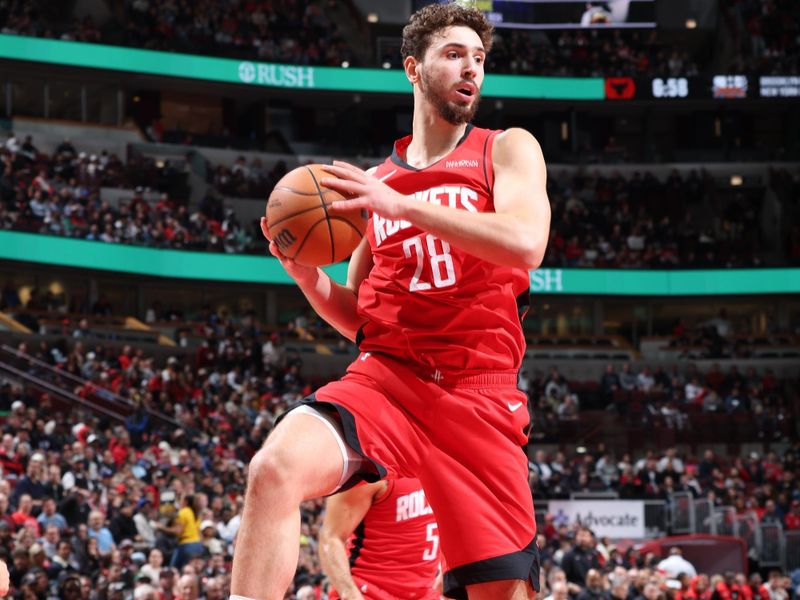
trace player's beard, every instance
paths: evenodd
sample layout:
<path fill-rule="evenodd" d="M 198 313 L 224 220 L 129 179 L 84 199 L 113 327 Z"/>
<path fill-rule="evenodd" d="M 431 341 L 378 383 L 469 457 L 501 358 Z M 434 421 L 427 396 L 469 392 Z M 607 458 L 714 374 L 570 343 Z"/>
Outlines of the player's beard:
<path fill-rule="evenodd" d="M 476 88 L 472 101 L 469 105 L 461 105 L 447 99 L 447 95 L 450 91 L 444 85 L 432 80 L 428 76 L 427 71 L 423 69 L 421 73 L 420 85 L 420 89 L 423 95 L 431 104 L 436 110 L 442 118 L 452 125 L 458 125 L 471 122 L 477 111 L 480 99 L 480 90 Z"/>

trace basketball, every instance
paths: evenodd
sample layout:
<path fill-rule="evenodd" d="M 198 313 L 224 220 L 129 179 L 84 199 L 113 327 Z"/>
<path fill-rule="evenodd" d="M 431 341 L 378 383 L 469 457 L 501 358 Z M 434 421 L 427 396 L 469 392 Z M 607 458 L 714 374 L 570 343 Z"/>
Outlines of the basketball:
<path fill-rule="evenodd" d="M 286 257 L 306 266 L 323 266 L 341 261 L 349 257 L 363 237 L 368 217 L 367 211 L 358 209 L 346 212 L 329 213 L 328 208 L 333 202 L 345 199 L 341 194 L 320 184 L 322 177 L 335 177 L 324 171 L 321 164 L 311 164 L 299 167 L 286 174 L 276 185 L 269 197 L 266 209 L 267 224 L 270 237 Z"/>

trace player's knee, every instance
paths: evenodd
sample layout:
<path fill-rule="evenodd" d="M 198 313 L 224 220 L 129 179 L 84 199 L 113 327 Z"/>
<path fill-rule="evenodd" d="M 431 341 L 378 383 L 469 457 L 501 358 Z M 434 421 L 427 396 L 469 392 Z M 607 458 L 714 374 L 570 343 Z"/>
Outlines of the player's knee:
<path fill-rule="evenodd" d="M 273 494 L 288 497 L 290 492 L 294 487 L 292 478 L 293 470 L 293 458 L 291 454 L 279 446 L 272 446 L 268 444 L 257 452 L 251 461 L 248 470 L 248 491 L 250 495 L 260 496 L 266 494 Z"/>

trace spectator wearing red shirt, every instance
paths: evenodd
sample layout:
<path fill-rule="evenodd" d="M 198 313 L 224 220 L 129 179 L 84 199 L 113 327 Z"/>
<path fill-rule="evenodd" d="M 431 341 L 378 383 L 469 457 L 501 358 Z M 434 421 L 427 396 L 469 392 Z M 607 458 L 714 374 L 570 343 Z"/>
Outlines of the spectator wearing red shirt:
<path fill-rule="evenodd" d="M 735 578 L 735 574 L 731 572 L 726 572 L 723 579 L 716 584 L 711 596 L 711 600 L 744 600 L 743 594 L 741 589 Z"/>
<path fill-rule="evenodd" d="M 682 594 L 679 599 L 677 593 L 675 600 L 710 600 L 712 593 L 709 580 L 708 575 L 701 573 L 691 579 L 689 590 Z"/>
<path fill-rule="evenodd" d="M 786 530 L 800 530 L 800 500 L 795 499 L 791 503 L 791 511 L 784 516 L 784 526 Z"/>
<path fill-rule="evenodd" d="M 744 600 L 753 600 L 754 596 L 753 591 L 746 577 L 743 573 L 738 573 L 736 576 L 736 584 L 740 591 L 741 595 L 740 597 Z"/>
<path fill-rule="evenodd" d="M 25 525 L 29 521 L 36 521 L 32 514 L 33 506 L 33 500 L 29 494 L 23 494 L 19 497 L 17 509 L 11 514 L 11 518 L 16 526 L 19 528 Z"/>

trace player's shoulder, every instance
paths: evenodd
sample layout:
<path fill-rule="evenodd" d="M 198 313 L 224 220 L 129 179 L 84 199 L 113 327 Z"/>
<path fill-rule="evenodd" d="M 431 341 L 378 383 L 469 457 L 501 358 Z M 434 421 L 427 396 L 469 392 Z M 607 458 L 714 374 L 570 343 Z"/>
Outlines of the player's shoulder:
<path fill-rule="evenodd" d="M 539 144 L 535 137 L 529 131 L 517 127 L 513 127 L 508 129 L 500 131 L 497 135 L 494 142 L 495 151 L 499 148 L 507 148 L 512 149 L 518 146 L 522 148 L 529 146 L 534 146 L 538 148 Z"/>
<path fill-rule="evenodd" d="M 537 161 L 542 158 L 542 150 L 537 140 L 531 133 L 524 129 L 520 128 L 510 128 L 498 134 L 494 142 L 492 155 L 494 165 L 498 166 L 519 161 L 520 159 Z"/>

